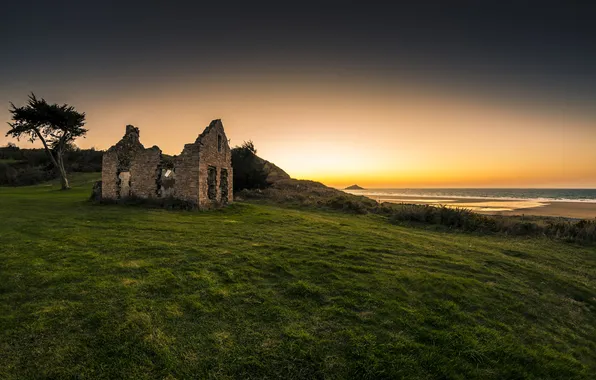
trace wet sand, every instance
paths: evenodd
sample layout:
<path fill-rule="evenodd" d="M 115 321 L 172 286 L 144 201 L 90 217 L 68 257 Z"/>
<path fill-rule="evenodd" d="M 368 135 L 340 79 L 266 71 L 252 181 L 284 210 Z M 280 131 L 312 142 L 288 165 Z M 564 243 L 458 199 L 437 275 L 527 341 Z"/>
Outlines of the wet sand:
<path fill-rule="evenodd" d="M 580 202 L 546 202 L 544 206 L 540 207 L 499 212 L 494 214 L 507 215 L 523 215 L 548 216 L 563 217 L 583 219 L 592 219 L 596 218 L 596 203 Z"/>
<path fill-rule="evenodd" d="M 418 196 L 384 195 L 380 196 L 370 195 L 365 195 L 371 198 L 381 202 L 422 204 L 435 205 L 444 205 L 450 207 L 456 207 L 467 208 L 473 211 L 485 214 L 504 215 L 528 215 L 543 216 L 562 217 L 584 219 L 592 219 L 596 218 L 596 203 L 586 202 L 548 201 L 495 199 L 477 198 L 424 197 Z"/>

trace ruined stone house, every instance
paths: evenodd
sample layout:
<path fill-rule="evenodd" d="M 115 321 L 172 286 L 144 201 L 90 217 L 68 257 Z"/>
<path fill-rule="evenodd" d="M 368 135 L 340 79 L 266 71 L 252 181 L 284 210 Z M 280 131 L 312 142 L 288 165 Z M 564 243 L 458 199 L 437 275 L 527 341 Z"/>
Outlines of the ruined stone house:
<path fill-rule="evenodd" d="M 230 147 L 220 119 L 212 121 L 198 137 L 194 143 L 186 144 L 181 154 L 175 157 L 173 163 L 164 161 L 159 147 L 144 148 L 139 139 L 139 129 L 128 124 L 124 137 L 104 153 L 102 163 L 102 199 L 114 200 L 130 198 L 159 199 L 172 198 L 190 203 L 201 209 L 215 208 L 233 201 L 233 192 L 231 154 Z"/>

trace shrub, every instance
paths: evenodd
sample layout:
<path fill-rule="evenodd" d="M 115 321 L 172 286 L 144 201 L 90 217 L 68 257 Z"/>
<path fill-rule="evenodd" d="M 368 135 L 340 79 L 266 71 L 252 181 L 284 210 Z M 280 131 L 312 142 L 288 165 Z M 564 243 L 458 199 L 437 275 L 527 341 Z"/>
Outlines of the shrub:
<path fill-rule="evenodd" d="M 50 169 L 49 170 L 43 167 L 36 166 L 32 168 L 28 166 L 18 170 L 16 186 L 23 186 L 32 185 L 47 181 L 56 178 L 57 176 L 54 170 Z"/>
<path fill-rule="evenodd" d="M 25 165 L 24 166 L 7 164 L 5 163 L 0 163 L 0 185 L 7 186 L 24 186 L 37 184 L 55 178 L 56 176 L 54 170 L 47 170 L 43 167 L 35 166 L 34 167 Z"/>
<path fill-rule="evenodd" d="M 43 149 L 21 149 L 15 146 L 9 146 L 5 147 L 0 147 L 0 159 L 7 161 L 0 164 L 0 186 L 19 186 L 32 185 L 56 178 L 56 173 L 47 155 Z M 93 149 L 80 149 L 73 147 L 66 152 L 64 157 L 65 163 L 65 169 L 69 172 L 100 172 L 101 170 L 103 152 Z"/>
<path fill-rule="evenodd" d="M 115 204 L 129 206 L 134 206 L 152 208 L 164 208 L 170 210 L 186 210 L 191 211 L 198 210 L 197 205 L 191 202 L 186 201 L 173 198 L 174 197 L 160 198 L 154 198 L 150 199 L 133 196 L 116 200 L 108 199 L 102 199 L 96 196 L 96 185 L 100 190 L 101 186 L 101 181 L 97 181 L 91 194 L 89 200 L 95 203 L 102 204 Z"/>
<path fill-rule="evenodd" d="M 365 197 L 358 197 L 346 195 L 340 195 L 329 199 L 323 203 L 323 205 L 335 210 L 342 210 L 348 212 L 362 214 L 368 213 L 371 208 L 375 206 L 376 202 L 375 201 Z"/>
<path fill-rule="evenodd" d="M 102 161 L 103 151 L 97 151 L 93 148 L 89 149 L 74 149 L 70 150 L 65 153 L 65 166 L 67 171 L 76 172 L 100 172 L 102 167 Z"/>
<path fill-rule="evenodd" d="M 449 228 L 463 231 L 489 233 L 496 233 L 519 236 L 544 236 L 571 241 L 596 242 L 596 220 L 583 220 L 577 221 L 560 218 L 534 217 L 532 221 L 522 217 L 508 216 L 495 216 L 478 214 L 466 209 L 439 206 L 404 204 L 398 204 L 393 207 L 389 217 L 390 222 L 397 224 L 407 222 L 445 226 Z"/>
<path fill-rule="evenodd" d="M 245 189 L 264 189 L 270 185 L 267 181 L 267 173 L 264 168 L 263 160 L 256 156 L 254 145 L 247 146 L 247 142 L 243 146 L 232 149 L 231 154 L 233 170 L 233 180 L 234 192 L 235 192 Z"/>
<path fill-rule="evenodd" d="M 14 185 L 17 177 L 17 170 L 12 167 L 12 166 L 5 163 L 0 163 L 0 185 Z"/>

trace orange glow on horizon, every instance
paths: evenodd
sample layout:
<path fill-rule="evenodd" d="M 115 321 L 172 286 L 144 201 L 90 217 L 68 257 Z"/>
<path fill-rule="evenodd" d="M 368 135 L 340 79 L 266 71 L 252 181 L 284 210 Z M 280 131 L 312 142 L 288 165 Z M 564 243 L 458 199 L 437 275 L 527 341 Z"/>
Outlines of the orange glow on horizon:
<path fill-rule="evenodd" d="M 579 115 L 560 109 L 547 109 L 536 106 L 518 107 L 469 94 L 448 92 L 443 89 L 397 82 L 380 84 L 334 79 L 318 80 L 312 78 L 263 76 L 265 77 L 197 79 L 193 81 L 152 88 L 140 88 L 124 93 L 117 99 L 97 95 L 87 98 L 83 95 L 69 99 L 54 99 L 41 93 L 50 101 L 67 102 L 87 113 L 88 138 L 77 141 L 79 147 L 105 149 L 121 139 L 126 123 L 140 127 L 142 143 L 146 146 L 158 145 L 166 154 L 179 154 L 185 143 L 192 142 L 212 119 L 221 118 L 233 146 L 249 139 L 254 142 L 260 156 L 274 163 L 296 178 L 317 180 L 333 186 L 342 187 L 356 183 L 365 187 L 596 187 L 596 118 L 590 115 Z M 27 142 L 22 141 L 19 146 L 31 147 Z M 0 139 L 2 145 L 12 140 Z"/>

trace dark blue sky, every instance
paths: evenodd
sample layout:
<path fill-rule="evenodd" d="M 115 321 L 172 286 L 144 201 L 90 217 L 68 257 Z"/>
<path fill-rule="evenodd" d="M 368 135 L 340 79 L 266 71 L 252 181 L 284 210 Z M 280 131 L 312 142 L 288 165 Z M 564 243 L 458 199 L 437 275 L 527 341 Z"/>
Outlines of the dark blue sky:
<path fill-rule="evenodd" d="M 200 73 L 219 72 L 337 72 L 381 78 L 397 75 L 407 75 L 429 81 L 455 82 L 483 90 L 504 92 L 522 90 L 542 97 L 590 106 L 596 98 L 596 7 L 589 4 L 514 1 L 484 2 L 412 2 L 422 4 L 405 6 L 362 2 L 337 1 L 320 4 L 297 3 L 215 2 L 204 4 L 193 2 L 36 1 L 15 3 L 3 4 L 0 37 L 3 48 L 0 76 L 2 100 L 7 96 L 22 96 L 17 91 L 35 90 L 36 85 L 74 87 L 78 84 L 111 83 L 132 84 L 145 80 L 170 80 Z"/>

